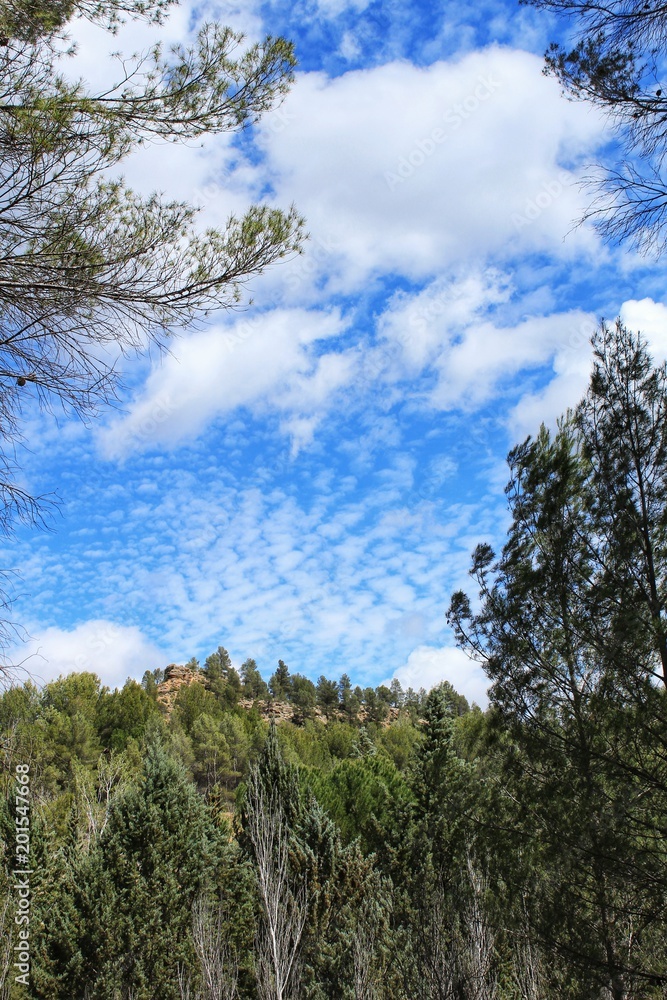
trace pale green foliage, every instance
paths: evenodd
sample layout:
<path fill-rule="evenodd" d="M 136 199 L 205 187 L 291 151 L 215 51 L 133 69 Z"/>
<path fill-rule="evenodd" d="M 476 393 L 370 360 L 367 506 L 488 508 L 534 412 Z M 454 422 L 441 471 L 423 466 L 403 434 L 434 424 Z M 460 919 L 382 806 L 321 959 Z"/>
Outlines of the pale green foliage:
<path fill-rule="evenodd" d="M 112 32 L 125 20 L 124 15 L 160 23 L 167 9 L 176 4 L 179 0 L 5 0 L 0 6 L 0 30 L 11 39 L 34 40 L 55 35 L 60 32 L 70 19 L 80 17 L 102 25 Z"/>

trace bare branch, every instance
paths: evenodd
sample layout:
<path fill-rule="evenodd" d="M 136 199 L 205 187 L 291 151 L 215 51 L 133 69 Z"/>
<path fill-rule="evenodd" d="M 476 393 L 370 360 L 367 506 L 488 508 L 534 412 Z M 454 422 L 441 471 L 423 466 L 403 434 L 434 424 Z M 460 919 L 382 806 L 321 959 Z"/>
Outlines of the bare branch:
<path fill-rule="evenodd" d="M 262 916 L 256 939 L 258 991 L 262 1000 L 288 1000 L 292 997 L 297 977 L 297 961 L 308 912 L 307 886 L 303 880 L 296 884 L 290 870 L 289 857 L 289 832 L 277 790 L 266 791 L 256 771 L 250 775 L 247 794 L 248 832 L 254 851 Z"/>

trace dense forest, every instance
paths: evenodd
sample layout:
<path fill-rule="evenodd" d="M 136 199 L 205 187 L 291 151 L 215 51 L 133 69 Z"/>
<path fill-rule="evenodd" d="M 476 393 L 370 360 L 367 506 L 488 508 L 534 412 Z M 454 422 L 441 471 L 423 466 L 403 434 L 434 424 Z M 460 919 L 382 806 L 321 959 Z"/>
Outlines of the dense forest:
<path fill-rule="evenodd" d="M 446 679 L 429 691 L 356 685 L 354 663 L 316 682 L 281 661 L 267 680 L 251 657 L 236 670 L 223 644 L 204 660 L 153 672 L 110 691 L 93 671 L 69 674 L 42 686 L 19 680 L 9 655 L 17 633 L 0 585 L 0 1000 L 654 1000 L 667 996 L 667 365 L 655 365 L 643 337 L 618 323 L 598 326 L 590 384 L 579 405 L 509 453 L 508 533 L 500 553 L 481 543 L 472 554 L 473 593 L 442 594 L 442 613 L 461 647 L 484 666 L 489 682 L 489 707 L 470 706 Z M 166 349 L 175 335 L 240 302 L 246 280 L 302 250 L 305 223 L 295 208 L 273 209 L 263 200 L 216 230 L 199 225 L 197 205 L 135 193 L 115 171 L 132 153 L 153 142 L 188 143 L 249 128 L 278 105 L 294 79 L 294 44 L 276 36 L 253 43 L 217 23 L 202 25 L 192 46 L 178 45 L 121 60 L 120 82 L 97 94 L 61 71 L 75 18 L 115 32 L 125 16 L 160 25 L 176 0 L 16 0 L 0 3 L 0 225 L 3 329 L 0 404 L 0 533 L 44 519 L 50 498 L 27 491 L 17 457 L 25 416 L 42 408 L 88 419 L 119 396 L 118 358 Z M 659 78 L 667 39 L 667 17 L 659 4 L 613 2 L 603 7 L 580 0 L 525 0 L 529 6 L 579 19 L 575 48 L 550 46 L 546 67 L 570 96 L 610 115 L 625 160 L 593 179 L 602 193 L 587 214 L 608 239 L 665 253 L 667 210 L 664 181 L 666 104 Z"/>
<path fill-rule="evenodd" d="M 93 673 L 69 674 L 39 689 L 30 683 L 9 687 L 0 701 L 3 871 L 1 997 L 109 1000 L 383 998 L 414 1000 L 664 999 L 667 991 L 667 849 L 667 738 L 665 694 L 667 671 L 667 368 L 655 366 L 641 337 L 619 325 L 601 327 L 595 339 L 595 366 L 586 396 L 552 434 L 545 428 L 510 452 L 507 496 L 512 525 L 500 555 L 481 544 L 472 556 L 478 595 L 453 594 L 447 615 L 461 645 L 483 662 L 491 683 L 489 709 L 473 708 L 445 681 L 427 693 L 355 686 L 347 675 L 314 683 L 280 662 L 267 684 L 251 658 L 236 672 L 222 646 L 205 660 L 108 691 Z M 29 955 L 30 978 L 17 983 L 16 965 Z M 29 914 L 30 935 L 21 935 L 20 913 Z"/>

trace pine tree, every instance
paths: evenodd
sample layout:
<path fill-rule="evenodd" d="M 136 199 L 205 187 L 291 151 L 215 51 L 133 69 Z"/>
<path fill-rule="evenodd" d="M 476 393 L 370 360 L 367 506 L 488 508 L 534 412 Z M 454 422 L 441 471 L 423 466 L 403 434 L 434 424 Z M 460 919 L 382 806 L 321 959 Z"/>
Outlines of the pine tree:
<path fill-rule="evenodd" d="M 215 827 L 205 805 L 181 769 L 158 742 L 148 748 L 142 783 L 115 798 L 104 834 L 85 859 L 78 859 L 73 866 L 73 884 L 63 887 L 64 898 L 76 914 L 76 938 L 66 953 L 58 942 L 59 926 L 55 919 L 46 923 L 43 932 L 44 974 L 38 995 L 55 999 L 89 995 L 92 1000 L 112 1000 L 131 991 L 136 1000 L 149 1000 L 157 995 L 166 1000 L 178 999 L 178 965 L 194 965 L 191 932 L 191 909 L 196 896 L 215 882 L 217 869 L 226 851 L 224 832 Z"/>
<path fill-rule="evenodd" d="M 552 437 L 545 429 L 511 452 L 508 494 L 513 521 L 507 542 L 497 562 L 490 548 L 480 545 L 473 557 L 473 573 L 480 587 L 481 611 L 474 615 L 465 594 L 453 595 L 449 616 L 461 643 L 481 658 L 493 682 L 491 700 L 511 727 L 523 799 L 531 803 L 532 836 L 551 847 L 543 859 L 540 934 L 579 968 L 581 993 L 603 987 L 617 1000 L 629 996 L 638 982 L 667 983 L 667 962 L 656 917 L 667 901 L 666 859 L 658 831 L 667 802 L 665 765 L 664 616 L 667 525 L 664 500 L 667 471 L 664 413 L 667 402 L 666 368 L 654 369 L 643 342 L 618 324 L 613 331 L 604 325 L 595 339 L 596 363 L 587 396 Z"/>
<path fill-rule="evenodd" d="M 273 698 L 279 701 L 290 701 L 291 687 L 292 680 L 287 666 L 283 660 L 279 660 L 277 669 L 270 679 L 269 684 L 269 689 Z"/>

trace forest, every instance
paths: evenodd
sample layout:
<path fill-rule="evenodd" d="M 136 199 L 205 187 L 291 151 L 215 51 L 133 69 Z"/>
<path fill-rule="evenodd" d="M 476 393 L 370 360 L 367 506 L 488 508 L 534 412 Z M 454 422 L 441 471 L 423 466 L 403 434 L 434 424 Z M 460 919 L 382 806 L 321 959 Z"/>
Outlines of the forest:
<path fill-rule="evenodd" d="M 618 325 L 602 326 L 595 339 L 595 365 L 587 394 L 552 434 L 545 428 L 510 452 L 507 498 L 512 520 L 505 546 L 498 556 L 483 544 L 473 552 L 471 572 L 478 594 L 453 593 L 447 615 L 462 647 L 483 661 L 491 684 L 488 710 L 472 707 L 445 681 L 427 692 L 354 686 L 348 674 L 314 683 L 281 661 L 267 683 L 250 657 L 237 673 L 222 646 L 200 665 L 154 672 L 110 692 L 93 673 L 72 673 L 39 689 L 29 682 L 8 687 L 0 701 L 2 743 L 3 945 L 0 985 L 3 997 L 192 1000 L 244 998 L 404 998 L 408 1000 L 516 1000 L 664 998 L 667 982 L 665 815 L 667 811 L 666 667 L 667 499 L 667 367 L 654 364 L 641 337 Z M 21 957 L 29 957 L 30 977 L 20 981 Z"/>
<path fill-rule="evenodd" d="M 203 661 L 169 665 L 111 690 L 92 667 L 39 685 L 22 676 L 10 653 L 19 634 L 4 573 L 0 583 L 0 1000 L 632 1000 L 666 1000 L 667 986 L 667 364 L 654 361 L 647 337 L 619 321 L 600 322 L 592 340 L 592 374 L 579 403 L 514 446 L 507 457 L 507 535 L 499 553 L 482 541 L 472 552 L 469 592 L 442 593 L 442 622 L 488 678 L 488 706 L 472 705 L 445 679 L 430 690 L 358 684 L 354 663 L 341 656 L 328 677 L 304 662 L 294 671 L 281 659 L 266 678 L 251 655 L 235 669 L 220 620 L 220 645 Z M 296 208 L 271 208 L 272 186 L 255 178 L 247 189 L 260 200 L 215 228 L 200 222 L 201 205 L 135 191 L 116 168 L 154 143 L 190 144 L 231 132 L 245 151 L 238 134 L 277 107 L 294 80 L 295 46 L 280 36 L 253 42 L 214 21 L 200 26 L 193 41 L 122 58 L 116 83 L 96 92 L 62 70 L 72 21 L 115 33 L 125 19 L 161 26 L 176 0 L 16 0 L 0 3 L 0 310 L 0 534 L 46 521 L 54 499 L 20 468 L 38 414 L 58 414 L 76 451 L 75 417 L 87 421 L 123 397 L 123 364 L 139 356 L 168 354 L 175 337 L 238 305 L 248 279 L 303 250 L 306 224 Z M 665 10 L 653 3 L 528 0 L 527 6 L 575 18 L 579 32 L 573 46 L 551 45 L 545 67 L 570 97 L 609 115 L 615 127 L 617 165 L 597 177 L 598 195 L 585 219 L 606 238 L 643 252 L 665 252 L 667 213 L 663 170 L 667 106 L 659 79 L 667 37 Z M 315 399 L 328 378 L 336 399 L 354 360 L 374 351 L 362 337 L 345 356 L 295 354 L 295 370 L 313 375 L 304 398 Z M 154 414 L 128 435 L 141 451 L 161 425 Z M 407 268 L 404 286 L 386 284 L 379 293 L 396 304 L 419 274 Z M 292 422 L 307 438 L 331 417 L 324 412 Z M 60 579 L 53 560 L 44 570 L 54 602 Z M 549 275 L 539 240 L 530 261 Z M 44 437 L 46 450 L 62 430 L 55 418 Z M 307 318 L 306 308 L 289 313 L 284 330 Z M 619 257 L 624 274 L 640 274 L 637 261 Z M 240 171 L 249 175 L 263 158 L 256 150 Z M 420 168 L 435 141 L 411 154 Z M 438 326 L 437 307 L 417 327 Z M 348 451 L 357 451 L 361 435 L 349 431 Z M 277 396 L 293 394 L 287 372 Z M 534 288 L 516 315 L 542 296 Z M 358 280 L 373 286 L 375 263 Z M 410 236 L 407 253 L 429 242 Z M 332 322 L 327 338 L 341 338 L 343 329 Z M 335 178 L 337 198 L 350 186 Z"/>

